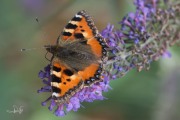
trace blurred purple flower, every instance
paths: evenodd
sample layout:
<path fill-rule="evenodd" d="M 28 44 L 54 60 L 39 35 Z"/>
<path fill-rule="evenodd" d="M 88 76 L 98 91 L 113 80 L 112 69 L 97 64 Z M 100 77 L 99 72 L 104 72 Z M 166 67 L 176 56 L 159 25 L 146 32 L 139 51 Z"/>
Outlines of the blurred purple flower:
<path fill-rule="evenodd" d="M 170 58 L 172 56 L 170 52 L 168 50 L 163 53 L 163 58 Z"/>
<path fill-rule="evenodd" d="M 22 3 L 26 13 L 27 11 L 29 15 L 30 14 L 35 15 L 39 15 L 43 14 L 44 10 L 43 8 L 45 5 L 45 1 L 43 0 L 23 0 Z"/>

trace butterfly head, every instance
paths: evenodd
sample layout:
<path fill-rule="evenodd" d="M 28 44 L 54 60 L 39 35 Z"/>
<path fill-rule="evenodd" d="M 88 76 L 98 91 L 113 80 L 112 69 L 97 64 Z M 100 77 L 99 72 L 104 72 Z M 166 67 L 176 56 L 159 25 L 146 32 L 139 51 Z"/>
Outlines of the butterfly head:
<path fill-rule="evenodd" d="M 62 51 L 65 51 L 62 49 L 64 48 L 58 45 L 49 45 L 45 46 L 45 47 L 48 53 L 49 52 L 53 54 L 53 55 L 58 57 L 59 56 L 61 55 Z"/>
<path fill-rule="evenodd" d="M 47 51 L 53 54 L 56 53 L 58 47 L 54 45 L 46 45 L 45 47 Z"/>

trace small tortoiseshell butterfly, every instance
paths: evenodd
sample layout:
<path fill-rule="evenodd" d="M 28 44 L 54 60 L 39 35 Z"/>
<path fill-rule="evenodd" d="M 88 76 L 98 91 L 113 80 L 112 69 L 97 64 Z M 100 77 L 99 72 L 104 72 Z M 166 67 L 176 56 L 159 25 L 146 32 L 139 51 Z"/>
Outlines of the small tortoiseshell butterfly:
<path fill-rule="evenodd" d="M 51 53 L 52 53 L 51 64 L 51 76 L 52 96 L 55 100 L 55 101 L 59 103 L 63 103 L 68 102 L 69 99 L 76 93 L 83 88 L 91 85 L 102 80 L 101 76 L 103 71 L 103 63 L 105 59 L 107 54 L 106 49 L 107 47 L 103 37 L 99 34 L 97 29 L 94 24 L 90 16 L 88 16 L 86 12 L 83 10 L 79 12 L 78 12 L 65 27 L 61 35 L 58 37 L 56 45 L 52 45 L 46 46 L 47 51 Z"/>

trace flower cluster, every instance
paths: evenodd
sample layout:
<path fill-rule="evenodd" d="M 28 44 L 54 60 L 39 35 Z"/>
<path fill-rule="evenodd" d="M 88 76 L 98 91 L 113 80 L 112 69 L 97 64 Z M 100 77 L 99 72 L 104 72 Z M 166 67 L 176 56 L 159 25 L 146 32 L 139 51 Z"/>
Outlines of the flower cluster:
<path fill-rule="evenodd" d="M 180 3 L 176 2 L 172 4 L 170 1 L 150 0 L 135 0 L 134 4 L 136 5 L 136 12 L 130 13 L 126 16 L 123 19 L 120 23 L 121 26 L 120 29 L 115 30 L 113 25 L 109 25 L 102 31 L 102 35 L 105 37 L 107 42 L 111 49 L 109 53 L 109 59 L 106 65 L 106 72 L 110 77 L 110 79 L 113 79 L 121 77 L 127 73 L 127 72 L 133 68 L 137 68 L 138 71 L 141 71 L 143 69 L 149 69 L 151 61 L 158 60 L 162 56 L 166 56 L 170 54 L 167 49 L 170 46 L 180 41 Z M 160 5 L 164 5 L 163 9 Z"/>
<path fill-rule="evenodd" d="M 58 116 L 64 116 L 67 112 L 72 111 L 77 111 L 81 106 L 81 102 L 92 102 L 95 100 L 102 100 L 106 98 L 102 96 L 102 92 L 106 92 L 111 88 L 109 85 L 110 80 L 122 77 L 124 75 L 133 68 L 137 68 L 139 72 L 143 69 L 150 69 L 150 63 L 155 60 L 159 59 L 162 55 L 169 55 L 169 52 L 167 50 L 168 47 L 180 41 L 180 25 L 179 27 L 180 21 L 180 3 L 176 2 L 173 3 L 167 0 L 161 1 L 163 0 L 135 0 L 136 11 L 134 13 L 130 13 L 126 16 L 123 19 L 120 23 L 120 28 L 115 30 L 114 26 L 109 24 L 102 32 L 102 36 L 106 39 L 108 46 L 109 44 L 108 59 L 105 65 L 105 71 L 103 75 L 104 80 L 102 82 L 96 83 L 89 87 L 84 88 L 73 96 L 68 103 L 60 104 L 56 104 L 55 100 L 50 96 L 46 101 L 42 102 L 42 106 L 46 105 L 47 101 L 51 101 L 50 103 L 49 110 L 52 111 L 56 106 L 55 115 Z M 39 72 L 39 77 L 43 80 L 41 81 L 46 85 L 38 91 L 38 93 L 45 92 L 51 92 L 50 79 L 50 67 L 49 64 L 44 70 Z"/>

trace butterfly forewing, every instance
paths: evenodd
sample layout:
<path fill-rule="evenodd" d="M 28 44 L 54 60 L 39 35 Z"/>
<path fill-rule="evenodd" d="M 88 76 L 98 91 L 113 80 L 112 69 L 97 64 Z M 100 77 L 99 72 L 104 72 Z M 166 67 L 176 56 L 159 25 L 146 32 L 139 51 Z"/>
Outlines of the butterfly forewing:
<path fill-rule="evenodd" d="M 69 21 L 69 22 L 65 27 L 62 33 L 62 40 L 70 40 L 81 39 L 85 39 L 87 40 L 94 37 L 97 33 L 98 34 L 97 28 L 94 26 L 94 22 L 92 21 L 91 17 L 87 15 L 87 14 L 84 10 L 79 12 Z"/>

